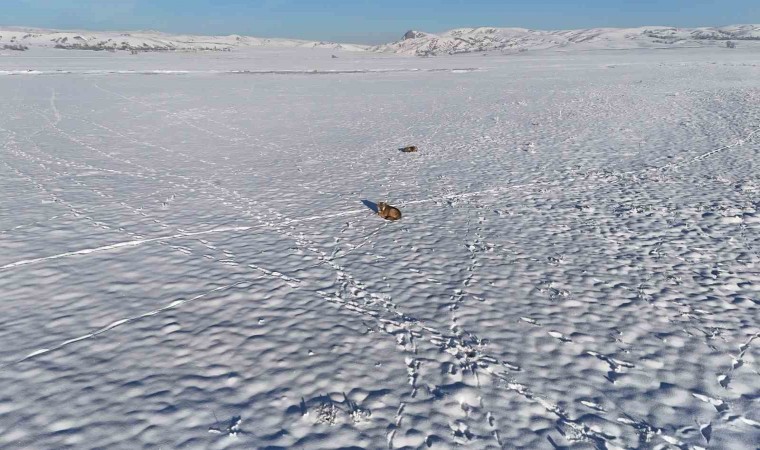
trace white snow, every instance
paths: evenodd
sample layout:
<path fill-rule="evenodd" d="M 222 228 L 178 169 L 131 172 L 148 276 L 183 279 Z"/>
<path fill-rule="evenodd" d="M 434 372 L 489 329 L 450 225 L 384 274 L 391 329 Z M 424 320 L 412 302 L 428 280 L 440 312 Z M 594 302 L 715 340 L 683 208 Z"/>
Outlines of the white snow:
<path fill-rule="evenodd" d="M 508 55 L 459 55 L 425 59 L 398 55 L 305 48 L 241 48 L 231 52 L 114 53 L 35 48 L 0 55 L 0 165 L 0 446 L 4 449 L 499 448 L 704 448 L 753 450 L 760 441 L 760 172 L 760 53 L 741 42 L 738 48 L 633 49 L 617 51 L 570 47 Z M 385 222 L 362 202 L 388 201 L 404 213 L 400 222 Z M 419 153 L 398 152 L 406 145 L 418 145 Z"/>
<path fill-rule="evenodd" d="M 621 28 L 603 28 L 553 31 L 535 30 L 520 28 L 501 28 L 487 27 L 455 29 L 439 35 L 412 30 L 406 33 L 400 41 L 373 47 L 373 51 L 389 52 L 422 56 L 479 52 L 499 52 L 508 53 L 549 48 L 579 50 L 599 49 L 670 48 L 716 46 L 726 46 L 727 41 L 735 41 L 752 48 L 760 49 L 760 25 L 734 25 L 725 27 L 679 28 L 658 26 L 625 29 Z"/>
<path fill-rule="evenodd" d="M 0 31 L 0 49 L 4 46 L 17 46 L 45 48 L 103 50 L 172 51 L 218 51 L 239 48 L 261 47 L 268 48 L 317 48 L 338 50 L 363 51 L 367 46 L 295 39 L 267 38 L 235 35 L 223 36 L 179 35 L 150 31 L 111 32 L 107 31 L 54 30 L 22 27 L 2 27 Z"/>
<path fill-rule="evenodd" d="M 12 51 L 33 48 L 45 48 L 142 52 L 178 52 L 221 51 L 255 48 L 263 49 L 304 48 L 359 52 L 365 51 L 382 52 L 422 56 L 479 52 L 511 53 L 552 48 L 578 50 L 603 49 L 710 47 L 725 47 L 728 40 L 744 47 L 760 49 L 760 24 L 717 27 L 683 28 L 656 26 L 633 28 L 600 28 L 569 30 L 534 30 L 522 28 L 506 28 L 484 27 L 455 29 L 439 34 L 410 30 L 397 42 L 374 46 L 293 39 L 267 38 L 235 35 L 223 36 L 177 35 L 153 31 L 137 31 L 125 32 L 57 30 L 17 27 L 0 27 L 0 50 Z"/>

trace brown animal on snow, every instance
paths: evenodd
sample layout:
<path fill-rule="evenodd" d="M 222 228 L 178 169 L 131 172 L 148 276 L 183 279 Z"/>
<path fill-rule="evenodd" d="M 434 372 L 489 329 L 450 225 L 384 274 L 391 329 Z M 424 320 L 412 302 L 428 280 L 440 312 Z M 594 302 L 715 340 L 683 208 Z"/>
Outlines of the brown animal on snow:
<path fill-rule="evenodd" d="M 403 152 L 407 153 L 416 152 L 418 151 L 418 148 L 415 146 L 409 146 L 407 147 L 401 148 L 400 151 Z"/>
<path fill-rule="evenodd" d="M 399 209 L 392 206 L 384 202 L 380 202 L 377 204 L 378 210 L 378 215 L 384 219 L 393 221 L 401 219 L 401 213 Z"/>

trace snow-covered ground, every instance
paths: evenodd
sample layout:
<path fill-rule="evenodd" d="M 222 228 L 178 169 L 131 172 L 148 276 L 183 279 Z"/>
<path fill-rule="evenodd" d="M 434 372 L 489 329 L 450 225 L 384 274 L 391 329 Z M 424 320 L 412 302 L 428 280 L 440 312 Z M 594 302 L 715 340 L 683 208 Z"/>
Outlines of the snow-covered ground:
<path fill-rule="evenodd" d="M 521 53 L 513 56 L 416 58 L 329 50 L 259 49 L 222 53 L 133 55 L 34 49 L 0 56 L 0 255 L 0 449 L 503 448 L 667 448 L 755 450 L 760 439 L 760 54 L 750 49 L 699 49 Z M 363 203 L 389 201 L 404 213 L 400 222 L 384 222 Z M 404 145 L 419 145 L 420 153 L 399 153 Z"/>

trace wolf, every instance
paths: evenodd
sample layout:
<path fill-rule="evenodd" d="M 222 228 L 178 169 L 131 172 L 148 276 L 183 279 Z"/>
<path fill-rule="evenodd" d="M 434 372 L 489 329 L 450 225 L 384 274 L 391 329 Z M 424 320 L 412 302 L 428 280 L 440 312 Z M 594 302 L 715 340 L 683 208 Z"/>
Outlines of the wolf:
<path fill-rule="evenodd" d="M 377 204 L 378 210 L 378 215 L 384 219 L 393 221 L 401 219 L 401 213 L 399 209 L 394 207 L 390 205 L 385 202 L 380 202 Z"/>

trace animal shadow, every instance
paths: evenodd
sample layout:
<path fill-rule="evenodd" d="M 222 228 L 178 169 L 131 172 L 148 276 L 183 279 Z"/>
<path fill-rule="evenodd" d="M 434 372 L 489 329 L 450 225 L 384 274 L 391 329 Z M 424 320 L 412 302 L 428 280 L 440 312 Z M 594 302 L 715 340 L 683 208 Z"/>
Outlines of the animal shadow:
<path fill-rule="evenodd" d="M 362 202 L 364 205 L 375 213 L 377 214 L 379 211 L 378 205 L 375 203 L 365 199 L 366 200 L 362 200 Z"/>

